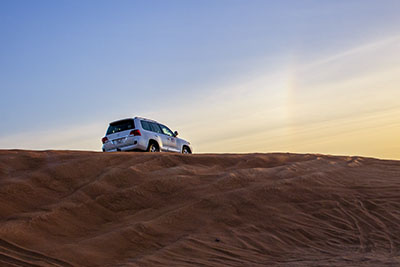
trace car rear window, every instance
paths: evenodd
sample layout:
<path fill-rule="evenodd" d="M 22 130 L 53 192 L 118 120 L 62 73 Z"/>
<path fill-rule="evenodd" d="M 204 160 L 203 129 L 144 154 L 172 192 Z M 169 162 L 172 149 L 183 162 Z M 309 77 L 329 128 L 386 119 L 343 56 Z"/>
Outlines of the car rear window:
<path fill-rule="evenodd" d="M 134 121 L 133 119 L 125 119 L 127 120 L 122 120 L 110 123 L 106 134 L 108 135 L 109 134 L 115 133 L 135 128 Z"/>

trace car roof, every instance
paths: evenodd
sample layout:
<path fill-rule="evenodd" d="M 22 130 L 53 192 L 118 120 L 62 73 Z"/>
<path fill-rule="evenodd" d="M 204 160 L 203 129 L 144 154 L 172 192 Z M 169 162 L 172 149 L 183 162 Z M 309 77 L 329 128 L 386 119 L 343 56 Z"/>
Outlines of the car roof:
<path fill-rule="evenodd" d="M 155 123 L 159 123 L 157 121 L 145 118 L 143 117 L 139 117 L 137 116 L 133 118 L 126 118 L 113 121 L 109 123 L 110 125 L 113 124 L 125 121 L 130 120 L 138 119 L 151 122 Z"/>
<path fill-rule="evenodd" d="M 152 122 L 157 123 L 159 123 L 157 121 L 149 119 L 142 117 L 136 117 L 133 119 L 138 119 Z"/>

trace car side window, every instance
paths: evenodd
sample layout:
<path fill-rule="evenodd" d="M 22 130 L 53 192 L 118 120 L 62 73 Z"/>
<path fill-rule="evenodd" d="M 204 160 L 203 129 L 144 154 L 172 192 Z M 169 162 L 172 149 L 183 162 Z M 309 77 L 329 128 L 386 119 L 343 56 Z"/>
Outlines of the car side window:
<path fill-rule="evenodd" d="M 174 137 L 174 134 L 173 133 L 169 128 L 164 125 L 159 124 L 160 128 L 161 127 L 163 134 L 173 137 Z"/>
<path fill-rule="evenodd" d="M 149 131 L 153 131 L 152 130 L 149 123 L 145 121 L 141 121 L 142 128 Z"/>
<path fill-rule="evenodd" d="M 159 124 L 149 122 L 149 124 L 151 128 L 152 131 L 158 133 L 163 133 L 159 126 L 157 125 Z"/>

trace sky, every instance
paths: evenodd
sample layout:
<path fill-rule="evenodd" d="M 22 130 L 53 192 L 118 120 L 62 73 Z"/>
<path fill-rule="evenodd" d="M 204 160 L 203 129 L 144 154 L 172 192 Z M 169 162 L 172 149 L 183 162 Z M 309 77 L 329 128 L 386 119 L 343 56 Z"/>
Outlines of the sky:
<path fill-rule="evenodd" d="M 178 131 L 181 137 L 191 142 L 196 153 L 229 153 L 284 152 L 366 156 L 400 160 L 400 0 L 344 0 L 332 1 L 310 0 L 273 0 L 136 1 L 104 1 L 0 0 L 0 149 L 48 149 L 101 150 L 101 140 L 110 121 L 128 117 L 141 116 L 159 121 Z"/>

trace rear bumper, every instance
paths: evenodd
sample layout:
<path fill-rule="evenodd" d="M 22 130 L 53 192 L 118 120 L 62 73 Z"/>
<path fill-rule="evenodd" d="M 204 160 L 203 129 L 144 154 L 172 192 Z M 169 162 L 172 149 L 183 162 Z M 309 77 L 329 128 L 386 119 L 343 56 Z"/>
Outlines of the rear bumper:
<path fill-rule="evenodd" d="M 137 150 L 145 150 L 147 149 L 146 144 L 144 144 L 142 139 L 138 138 L 132 138 L 127 145 L 123 146 L 117 146 L 112 143 L 105 143 L 102 148 L 103 151 L 106 152 L 128 151 Z"/>
<path fill-rule="evenodd" d="M 110 152 L 125 151 L 129 151 L 136 150 L 140 149 L 138 145 L 129 145 L 131 146 L 126 146 L 118 148 L 106 149 L 104 147 L 103 151 L 106 152 Z"/>

